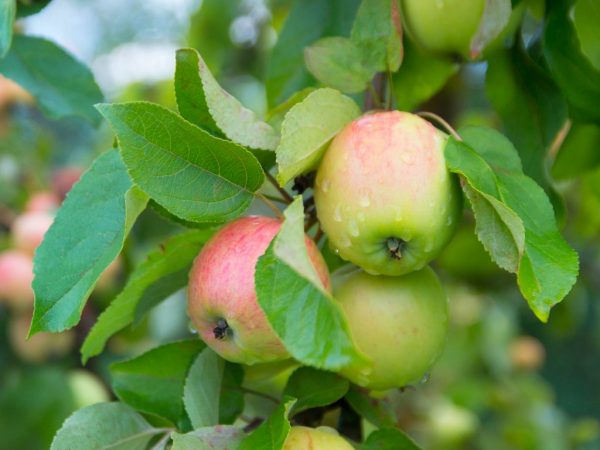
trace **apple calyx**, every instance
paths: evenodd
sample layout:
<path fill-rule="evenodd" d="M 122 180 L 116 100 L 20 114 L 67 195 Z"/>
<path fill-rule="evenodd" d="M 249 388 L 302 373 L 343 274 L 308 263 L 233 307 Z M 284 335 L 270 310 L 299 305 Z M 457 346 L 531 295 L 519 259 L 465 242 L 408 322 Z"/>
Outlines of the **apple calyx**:
<path fill-rule="evenodd" d="M 402 256 L 402 252 L 407 242 L 399 238 L 391 237 L 386 240 L 386 245 L 390 255 L 393 259 L 400 260 Z"/>
<path fill-rule="evenodd" d="M 219 340 L 223 340 L 227 337 L 232 337 L 233 331 L 225 319 L 217 319 L 216 326 L 213 330 L 214 337 Z"/>

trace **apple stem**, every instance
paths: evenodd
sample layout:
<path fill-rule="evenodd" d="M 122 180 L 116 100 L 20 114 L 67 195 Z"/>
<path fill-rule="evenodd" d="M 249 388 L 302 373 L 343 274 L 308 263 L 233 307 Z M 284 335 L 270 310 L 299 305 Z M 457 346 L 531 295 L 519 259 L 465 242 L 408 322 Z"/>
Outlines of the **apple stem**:
<path fill-rule="evenodd" d="M 440 125 L 450 134 L 458 141 L 462 141 L 462 138 L 460 136 L 449 123 L 435 113 L 424 111 L 416 112 L 415 114 L 430 121 L 435 122 Z"/>
<path fill-rule="evenodd" d="M 286 201 L 288 204 L 293 202 L 293 198 L 284 188 L 280 186 L 278 182 L 269 171 L 265 171 L 266 176 L 269 181 L 278 191 Z"/>

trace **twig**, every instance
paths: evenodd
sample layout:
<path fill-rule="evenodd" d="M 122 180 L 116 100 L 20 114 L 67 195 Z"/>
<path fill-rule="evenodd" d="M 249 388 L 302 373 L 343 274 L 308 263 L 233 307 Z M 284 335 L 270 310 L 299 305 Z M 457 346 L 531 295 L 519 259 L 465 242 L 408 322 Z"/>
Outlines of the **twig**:
<path fill-rule="evenodd" d="M 264 195 L 267 199 L 283 204 L 288 205 L 289 203 L 288 201 L 280 197 L 264 193 L 261 195 Z"/>
<path fill-rule="evenodd" d="M 383 108 L 382 100 L 385 96 L 385 89 L 384 74 L 380 72 L 374 76 L 372 81 L 368 85 L 368 90 L 365 94 L 364 103 L 364 109 L 367 111 L 374 109 Z"/>
<path fill-rule="evenodd" d="M 450 134 L 459 141 L 462 141 L 462 139 L 456 131 L 452 128 L 450 124 L 442 118 L 436 114 L 431 112 L 418 112 L 415 114 L 431 121 L 437 122 L 440 125 Z"/>
<path fill-rule="evenodd" d="M 387 70 L 387 79 L 386 100 L 386 110 L 392 110 L 393 108 L 393 93 L 394 95 L 393 83 L 392 72 L 389 70 Z"/>
<path fill-rule="evenodd" d="M 256 196 L 264 202 L 274 213 L 278 219 L 283 219 L 283 216 L 281 212 L 278 207 L 263 194 L 259 193 L 256 193 Z"/>
<path fill-rule="evenodd" d="M 287 202 L 288 203 L 292 203 L 294 199 L 293 198 L 285 189 L 280 186 L 278 182 L 273 176 L 273 175 L 266 171 L 266 177 L 280 193 Z"/>
<path fill-rule="evenodd" d="M 311 215 L 308 219 L 308 220 L 305 226 L 305 232 L 307 232 L 316 224 L 318 220 L 316 216 L 315 215 Z"/>
<path fill-rule="evenodd" d="M 549 155 L 551 158 L 555 158 L 571 128 L 572 124 L 571 119 L 566 119 L 566 120 L 561 128 L 557 133 L 554 138 L 549 148 Z"/>
<path fill-rule="evenodd" d="M 316 233 L 314 237 L 314 241 L 318 244 L 319 244 L 319 242 L 324 235 L 322 228 L 319 226 Z"/>

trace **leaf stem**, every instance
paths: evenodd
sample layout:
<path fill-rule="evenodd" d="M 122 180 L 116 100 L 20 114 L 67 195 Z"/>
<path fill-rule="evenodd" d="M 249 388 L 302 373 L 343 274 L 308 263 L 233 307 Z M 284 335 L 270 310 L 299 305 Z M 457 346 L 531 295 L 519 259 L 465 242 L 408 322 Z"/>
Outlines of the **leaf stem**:
<path fill-rule="evenodd" d="M 450 134 L 459 141 L 462 141 L 462 138 L 460 136 L 449 123 L 442 118 L 436 114 L 431 112 L 422 111 L 415 114 L 432 122 L 435 122 L 440 125 Z"/>
<path fill-rule="evenodd" d="M 277 181 L 273 176 L 273 175 L 266 171 L 266 177 L 280 193 L 284 199 L 285 199 L 288 204 L 292 203 L 294 199 L 293 198 L 285 189 L 281 187 Z"/>
<path fill-rule="evenodd" d="M 566 119 L 564 123 L 560 129 L 555 136 L 549 148 L 548 154 L 551 158 L 555 158 L 571 128 L 572 124 L 571 119 Z"/>
<path fill-rule="evenodd" d="M 386 100 L 386 110 L 391 111 L 393 108 L 393 102 L 394 92 L 393 83 L 392 72 L 389 70 L 387 70 L 387 79 Z"/>
<path fill-rule="evenodd" d="M 270 200 L 263 194 L 258 192 L 257 191 L 256 196 L 264 202 L 274 213 L 278 219 L 283 219 L 283 217 L 282 213 L 278 207 Z"/>
<path fill-rule="evenodd" d="M 272 201 L 287 205 L 290 203 L 286 200 L 278 196 L 277 196 L 264 193 L 262 195 L 268 199 Z"/>
<path fill-rule="evenodd" d="M 153 446 L 152 446 L 150 450 L 159 450 L 159 449 L 163 448 L 164 444 L 170 439 L 171 432 L 176 431 L 173 429 L 168 429 L 168 430 L 162 438 Z"/>

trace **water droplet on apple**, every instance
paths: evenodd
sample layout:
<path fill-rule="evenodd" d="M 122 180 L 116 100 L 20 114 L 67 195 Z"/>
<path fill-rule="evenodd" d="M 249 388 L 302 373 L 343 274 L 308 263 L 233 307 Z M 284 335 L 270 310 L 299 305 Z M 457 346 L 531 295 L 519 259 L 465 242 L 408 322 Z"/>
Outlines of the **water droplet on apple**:
<path fill-rule="evenodd" d="M 358 237 L 360 233 L 359 230 L 356 220 L 350 219 L 348 223 L 348 231 L 350 235 L 354 237 Z"/>
<path fill-rule="evenodd" d="M 364 222 L 366 217 L 365 218 L 365 214 L 362 212 L 358 212 L 357 215 L 357 217 L 360 222 Z"/>
<path fill-rule="evenodd" d="M 359 205 L 362 207 L 368 207 L 370 204 L 370 199 L 368 195 L 369 194 L 364 194 L 360 196 L 359 201 Z"/>
<path fill-rule="evenodd" d="M 333 217 L 335 222 L 341 222 L 342 220 L 341 210 L 341 206 L 340 205 L 336 206 L 336 207 L 334 211 L 334 215 Z"/>
<path fill-rule="evenodd" d="M 321 188 L 324 193 L 326 193 L 328 192 L 330 187 L 331 181 L 327 179 L 324 179 L 322 183 Z"/>
<path fill-rule="evenodd" d="M 348 236 L 344 235 L 343 235 L 340 243 L 341 247 L 347 248 L 351 246 L 351 241 Z"/>
<path fill-rule="evenodd" d="M 428 382 L 430 378 L 430 374 L 429 373 L 425 373 L 419 382 L 419 384 L 424 384 Z"/>
<path fill-rule="evenodd" d="M 338 255 L 340 251 L 339 248 L 334 248 L 333 250 L 334 254 Z"/>

